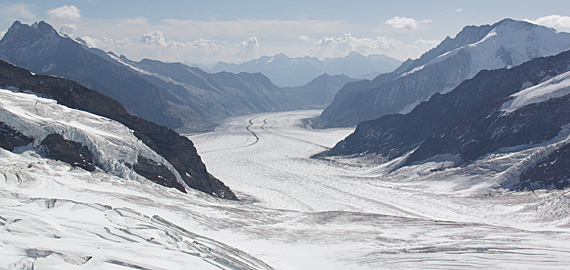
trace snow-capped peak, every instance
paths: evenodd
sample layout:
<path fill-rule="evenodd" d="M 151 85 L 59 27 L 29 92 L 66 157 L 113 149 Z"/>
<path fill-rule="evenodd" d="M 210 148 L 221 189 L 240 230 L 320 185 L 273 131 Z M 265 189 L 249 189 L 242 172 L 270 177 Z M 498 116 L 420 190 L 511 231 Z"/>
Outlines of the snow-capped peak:
<path fill-rule="evenodd" d="M 490 26 L 486 25 L 478 28 L 467 27 L 453 39 L 445 39 L 436 49 L 442 50 L 439 55 L 435 56 L 424 65 L 427 66 L 434 64 L 454 56 L 461 50 L 467 51 L 470 55 L 470 71 L 466 79 L 471 78 L 480 71 L 486 69 L 488 70 L 516 66 L 535 58 L 554 55 L 563 51 L 570 49 L 570 33 L 558 33 L 553 29 L 546 27 L 537 25 L 527 22 L 509 19 L 505 19 Z M 450 45 L 452 42 L 459 43 L 463 40 L 468 41 L 466 44 L 456 44 L 456 46 Z M 483 34 L 485 35 L 481 38 L 473 42 L 473 37 Z M 407 74 L 414 73 L 409 71 L 419 64 L 419 63 L 409 70 Z M 449 50 L 443 49 L 447 46 L 450 46 Z M 425 54 L 427 56 L 431 51 Z"/>

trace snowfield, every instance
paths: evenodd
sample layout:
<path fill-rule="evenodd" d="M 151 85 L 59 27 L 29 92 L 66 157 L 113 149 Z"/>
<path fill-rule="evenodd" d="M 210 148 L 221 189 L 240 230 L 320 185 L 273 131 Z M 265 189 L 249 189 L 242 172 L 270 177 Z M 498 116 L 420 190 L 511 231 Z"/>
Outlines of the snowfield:
<path fill-rule="evenodd" d="M 566 72 L 539 84 L 525 89 L 512 95 L 513 99 L 503 104 L 501 110 L 502 110 L 508 113 L 512 112 L 525 106 L 530 104 L 542 102 L 552 98 L 562 97 L 570 93 L 570 72 Z"/>
<path fill-rule="evenodd" d="M 0 149 L 0 269 L 195 269 L 472 269 L 476 268 L 561 269 L 570 265 L 570 191 L 514 192 L 493 188 L 507 179 L 508 170 L 518 166 L 531 154 L 548 150 L 541 146 L 506 149 L 465 167 L 452 168 L 454 156 L 443 156 L 420 165 L 394 170 L 395 162 L 378 166 L 367 158 L 352 159 L 316 160 L 308 157 L 325 149 L 351 133 L 351 129 L 312 130 L 303 127 L 301 119 L 317 116 L 321 111 L 298 111 L 245 116 L 229 119 L 213 132 L 191 136 L 209 171 L 233 189 L 243 201 L 235 202 L 222 200 L 191 190 L 186 194 L 145 181 L 128 181 L 100 170 L 90 173 L 63 163 L 42 158 L 32 150 L 17 154 Z M 566 141 L 569 134 L 564 132 L 555 140 Z"/>

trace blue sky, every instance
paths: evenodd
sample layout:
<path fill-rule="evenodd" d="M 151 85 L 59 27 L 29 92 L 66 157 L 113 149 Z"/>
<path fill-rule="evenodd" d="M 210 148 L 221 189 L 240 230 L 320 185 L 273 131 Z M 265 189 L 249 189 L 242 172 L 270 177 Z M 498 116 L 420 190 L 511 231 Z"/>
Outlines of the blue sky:
<path fill-rule="evenodd" d="M 266 55 L 284 53 L 291 57 L 310 55 L 321 58 L 344 56 L 355 50 L 363 54 L 382 54 L 402 60 L 416 58 L 448 36 L 454 37 L 465 25 L 491 24 L 507 17 L 520 20 L 528 20 L 554 28 L 560 31 L 570 32 L 570 0 L 464 1 L 426 0 L 403 0 L 397 1 L 375 0 L 351 1 L 325 0 L 285 1 L 263 0 L 228 1 L 214 0 L 203 1 L 95 0 L 8 1 L 0 0 L 0 34 L 7 30 L 14 20 L 30 23 L 43 20 L 53 25 L 56 29 L 73 37 L 81 37 L 91 46 L 125 55 L 134 60 L 145 58 L 191 63 L 240 62 Z"/>

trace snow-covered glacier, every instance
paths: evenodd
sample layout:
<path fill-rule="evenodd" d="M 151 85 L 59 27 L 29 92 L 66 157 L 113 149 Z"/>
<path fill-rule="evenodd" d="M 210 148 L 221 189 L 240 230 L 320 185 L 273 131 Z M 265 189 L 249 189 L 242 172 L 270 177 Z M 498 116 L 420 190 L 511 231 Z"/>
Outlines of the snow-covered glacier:
<path fill-rule="evenodd" d="M 520 162 L 533 149 L 513 149 L 489 156 L 465 167 L 449 168 L 448 157 L 398 169 L 392 164 L 378 165 L 363 158 L 357 161 L 346 159 L 315 160 L 308 157 L 329 147 L 354 130 L 350 129 L 307 129 L 301 120 L 318 115 L 319 111 L 297 111 L 246 116 L 229 119 L 213 132 L 191 136 L 209 171 L 236 191 L 241 201 L 222 200 L 190 189 L 188 195 L 147 181 L 129 181 L 101 170 L 90 173 L 61 162 L 43 158 L 34 151 L 22 149 L 17 154 L 0 149 L 0 268 L 13 269 L 356 269 L 426 269 L 521 268 L 561 269 L 570 264 L 570 192 L 566 190 L 552 191 L 516 192 L 492 188 L 505 169 Z"/>

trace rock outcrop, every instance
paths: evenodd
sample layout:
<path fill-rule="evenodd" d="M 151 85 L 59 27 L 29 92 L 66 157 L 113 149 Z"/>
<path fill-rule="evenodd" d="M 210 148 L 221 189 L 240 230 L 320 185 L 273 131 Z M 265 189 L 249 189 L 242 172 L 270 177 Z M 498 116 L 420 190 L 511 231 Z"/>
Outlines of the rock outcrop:
<path fill-rule="evenodd" d="M 86 146 L 76 142 L 67 140 L 61 134 L 49 134 L 42 142 L 40 146 L 44 155 L 50 158 L 68 163 L 75 167 L 79 167 L 91 172 L 96 169 L 93 163 L 93 155 Z"/>
<path fill-rule="evenodd" d="M 520 181 L 514 188 L 522 190 L 527 189 L 531 190 L 542 189 L 564 189 L 570 186 L 570 144 L 566 144 L 566 145 L 558 149 L 543 159 L 533 167 L 527 169 L 520 177 Z"/>
<path fill-rule="evenodd" d="M 0 122 L 0 147 L 5 149 L 9 151 L 13 151 L 17 147 L 24 146 L 32 143 L 33 139 L 24 135 L 18 131 L 5 124 L 4 122 Z"/>

